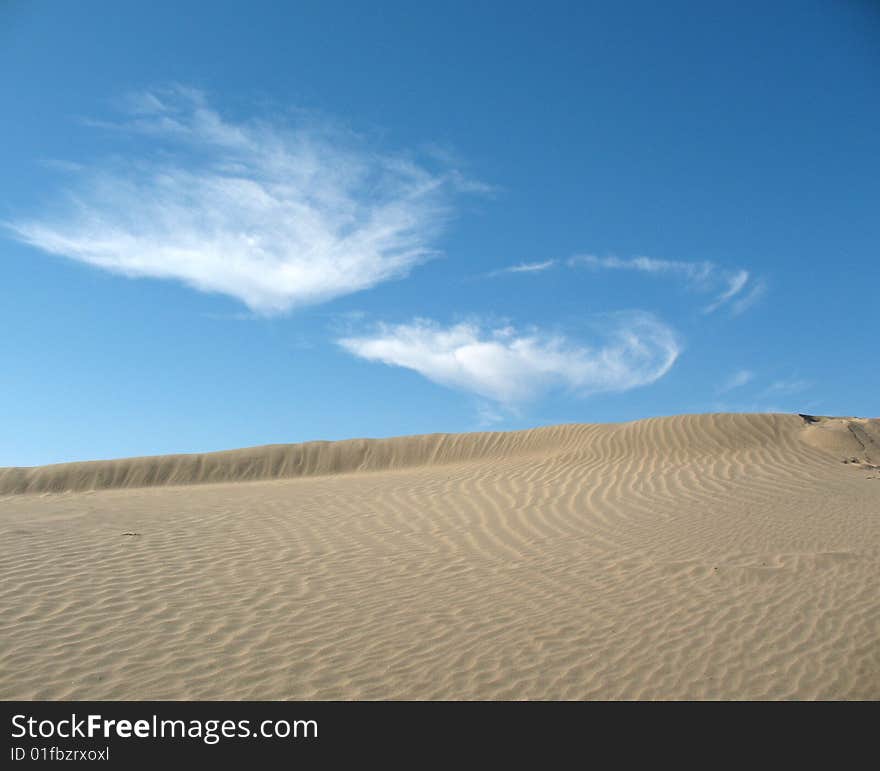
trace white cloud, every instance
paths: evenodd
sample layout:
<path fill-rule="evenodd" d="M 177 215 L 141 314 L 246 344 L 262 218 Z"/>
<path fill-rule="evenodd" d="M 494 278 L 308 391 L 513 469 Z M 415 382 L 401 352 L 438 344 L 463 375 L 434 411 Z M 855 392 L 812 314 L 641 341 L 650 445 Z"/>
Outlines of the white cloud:
<path fill-rule="evenodd" d="M 84 169 L 82 164 L 62 159 L 46 158 L 38 161 L 39 164 L 45 168 L 60 172 L 71 173 L 81 172 Z"/>
<path fill-rule="evenodd" d="M 494 277 L 506 274 L 533 273 L 542 272 L 554 267 L 559 263 L 554 258 L 543 261 L 525 263 L 525 262 L 499 269 L 486 274 L 489 277 Z"/>
<path fill-rule="evenodd" d="M 764 396 L 778 394 L 790 395 L 802 392 L 810 388 L 811 384 L 809 381 L 801 379 L 788 379 L 775 381 L 768 386 L 763 393 Z"/>
<path fill-rule="evenodd" d="M 732 314 L 739 315 L 759 301 L 766 293 L 767 289 L 767 285 L 764 280 L 760 280 L 753 283 L 747 293 L 732 304 Z"/>
<path fill-rule="evenodd" d="M 598 269 L 630 270 L 658 274 L 680 274 L 692 281 L 698 282 L 707 280 L 715 270 L 711 262 L 692 262 L 664 260 L 641 256 L 629 259 L 623 259 L 615 257 L 599 257 L 592 255 L 578 255 L 568 259 L 568 265 L 572 267 L 585 266 Z"/>
<path fill-rule="evenodd" d="M 715 301 L 705 308 L 704 312 L 709 313 L 713 312 L 740 293 L 749 281 L 750 273 L 746 270 L 739 270 L 724 277 L 728 285 L 727 289 L 718 296 Z"/>
<path fill-rule="evenodd" d="M 264 121 L 231 122 L 220 116 L 197 90 L 177 87 L 165 91 L 132 95 L 126 102 L 130 117 L 123 123 L 103 126 L 139 136 L 143 146 L 136 157 L 104 163 L 82 172 L 79 186 L 70 192 L 70 205 L 57 216 L 45 215 L 6 223 L 16 238 L 39 249 L 131 277 L 151 277 L 178 280 L 196 289 L 232 296 L 259 314 L 273 314 L 355 292 L 406 274 L 411 268 L 434 254 L 430 243 L 449 214 L 449 194 L 468 185 L 455 170 L 433 174 L 402 155 L 376 154 L 350 136 L 326 127 L 281 124 Z M 157 143 L 148 154 L 143 144 Z"/>
<path fill-rule="evenodd" d="M 439 384 L 471 392 L 505 405 L 515 405 L 535 398 L 547 390 L 560 387 L 582 395 L 599 392 L 622 391 L 654 382 L 667 373 L 680 353 L 680 346 L 673 330 L 647 313 L 625 313 L 616 315 L 599 344 L 590 345 L 555 334 L 533 329 L 522 333 L 511 326 L 487 329 L 479 323 L 465 322 L 446 327 L 431 321 L 418 319 L 409 324 L 383 325 L 372 335 L 345 338 L 337 341 L 348 351 L 361 358 L 413 370 Z"/>
<path fill-rule="evenodd" d="M 502 422 L 506 419 L 506 415 L 501 411 L 499 411 L 492 403 L 484 402 L 479 404 L 477 410 L 478 426 L 482 428 L 487 428 Z"/>
<path fill-rule="evenodd" d="M 556 264 L 556 260 L 551 260 L 541 261 L 543 262 L 522 263 L 506 268 L 504 272 L 517 273 L 521 273 L 540 272 L 548 269 L 552 267 Z"/>
<path fill-rule="evenodd" d="M 658 275 L 678 275 L 689 285 L 703 292 L 718 292 L 716 298 L 702 310 L 706 313 L 712 313 L 739 296 L 748 285 L 750 290 L 748 295 L 739 299 L 731 306 L 734 314 L 740 313 L 760 298 L 767 286 L 761 281 L 753 282 L 749 270 L 739 269 L 733 270 L 722 268 L 709 261 L 694 262 L 665 260 L 641 256 L 628 259 L 613 257 L 599 257 L 592 255 L 578 255 L 567 260 L 568 267 L 587 267 L 600 270 L 626 270 Z"/>
<path fill-rule="evenodd" d="M 732 374 L 717 390 L 719 394 L 728 392 L 746 385 L 754 379 L 754 373 L 748 370 L 744 369 Z"/>

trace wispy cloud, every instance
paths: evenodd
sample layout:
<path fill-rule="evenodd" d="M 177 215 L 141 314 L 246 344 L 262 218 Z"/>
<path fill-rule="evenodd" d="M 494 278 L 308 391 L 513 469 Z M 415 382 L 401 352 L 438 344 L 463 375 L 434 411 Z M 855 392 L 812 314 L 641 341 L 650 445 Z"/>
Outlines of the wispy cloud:
<path fill-rule="evenodd" d="M 748 292 L 731 304 L 731 310 L 734 315 L 739 315 L 757 303 L 767 292 L 767 284 L 765 280 L 760 279 L 751 283 Z"/>
<path fill-rule="evenodd" d="M 659 276 L 677 276 L 689 287 L 705 293 L 714 293 L 716 298 L 703 308 L 703 313 L 712 313 L 729 303 L 733 315 L 741 313 L 760 299 L 767 289 L 764 280 L 754 278 L 748 270 L 723 268 L 709 261 L 680 261 L 659 259 L 643 256 L 624 259 L 613 256 L 602 257 L 586 254 L 573 256 L 565 260 L 551 259 L 538 262 L 529 262 L 508 266 L 485 274 L 490 277 L 506 274 L 538 273 L 560 266 L 598 270 L 630 271 Z"/>
<path fill-rule="evenodd" d="M 710 314 L 741 293 L 744 288 L 749 281 L 750 275 L 747 270 L 739 270 L 733 273 L 729 273 L 723 277 L 729 286 L 709 305 L 703 311 Z M 741 300 L 736 303 L 737 306 L 741 304 Z"/>
<path fill-rule="evenodd" d="M 712 406 L 712 410 L 726 412 L 773 412 L 777 413 L 808 412 L 822 404 L 821 399 L 807 398 L 806 393 L 813 385 L 810 381 L 796 378 L 779 379 L 759 388 L 751 388 L 746 391 L 750 396 L 727 397 L 727 393 L 759 380 L 752 371 L 743 369 L 734 373 L 715 390 L 719 397 L 724 395 L 724 399 L 735 398 L 741 400 L 735 403 L 718 401 Z"/>
<path fill-rule="evenodd" d="M 810 388 L 811 384 L 809 381 L 801 379 L 785 379 L 772 382 L 762 393 L 763 396 L 778 395 L 790 395 L 800 393 Z"/>
<path fill-rule="evenodd" d="M 536 273 L 545 271 L 557 265 L 559 261 L 552 259 L 533 262 L 525 262 L 499 269 L 486 274 L 489 278 L 505 274 L 530 273 Z"/>
<path fill-rule="evenodd" d="M 734 313 L 740 313 L 760 297 L 766 287 L 762 281 L 755 283 L 748 270 L 723 268 L 710 261 L 700 261 L 694 262 L 657 259 L 641 256 L 628 259 L 613 257 L 599 257 L 592 255 L 578 255 L 569 259 L 566 263 L 571 267 L 586 267 L 603 270 L 626 270 L 658 275 L 672 275 L 681 277 L 688 285 L 700 291 L 717 293 L 715 299 L 703 308 L 704 313 L 712 313 L 741 295 L 748 286 L 750 301 L 746 304 L 743 299 L 738 300 L 732 307 Z"/>
<path fill-rule="evenodd" d="M 656 274 L 679 274 L 691 281 L 696 282 L 708 281 L 716 267 L 711 262 L 693 262 L 664 260 L 641 256 L 628 259 L 622 259 L 614 256 L 606 257 L 598 257 L 594 255 L 577 255 L 568 259 L 567 264 L 571 267 L 587 267 L 595 269 L 625 270 Z"/>
<path fill-rule="evenodd" d="M 753 372 L 749 370 L 743 369 L 734 373 L 723 382 L 716 390 L 719 395 L 744 386 L 753 380 L 755 376 Z"/>
<path fill-rule="evenodd" d="M 498 409 L 490 402 L 481 402 L 477 407 L 478 426 L 484 428 L 496 425 L 504 421 L 507 417 L 504 412 Z"/>
<path fill-rule="evenodd" d="M 526 402 L 553 388 L 562 388 L 580 395 L 599 392 L 622 391 L 654 382 L 667 373 L 680 353 L 680 345 L 673 330 L 651 315 L 644 313 L 623 313 L 615 316 L 599 342 L 589 344 L 554 333 L 533 329 L 521 332 L 510 326 L 490 328 L 474 321 L 444 326 L 428 320 L 418 319 L 408 324 L 382 325 L 372 334 L 340 339 L 339 344 L 353 354 L 362 358 L 412 370 L 441 385 L 468 391 L 507 406 Z"/>
<path fill-rule="evenodd" d="M 46 158 L 38 161 L 39 164 L 45 168 L 60 172 L 71 173 L 81 172 L 84 168 L 82 164 L 62 159 Z"/>
<path fill-rule="evenodd" d="M 404 155 L 380 154 L 346 133 L 319 125 L 295 125 L 269 120 L 230 121 L 220 115 L 197 89 L 179 87 L 129 96 L 126 117 L 121 123 L 100 123 L 105 128 L 136 134 L 142 140 L 137 155 L 84 168 L 60 213 L 5 223 L 16 238 L 37 248 L 124 275 L 179 280 L 196 289 L 232 296 L 259 314 L 270 315 L 362 290 L 406 274 L 412 267 L 434 255 L 433 240 L 450 213 L 451 193 L 470 187 L 456 170 L 430 171 Z"/>

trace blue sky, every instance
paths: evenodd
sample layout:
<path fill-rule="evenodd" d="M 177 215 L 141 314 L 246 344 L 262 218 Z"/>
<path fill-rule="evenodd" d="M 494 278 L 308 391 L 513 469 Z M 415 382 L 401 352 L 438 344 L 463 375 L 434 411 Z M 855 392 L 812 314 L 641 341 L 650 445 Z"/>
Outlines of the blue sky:
<path fill-rule="evenodd" d="M 777 411 L 878 415 L 877 303 L 880 170 L 880 11 L 869 2 L 605 3 L 192 2 L 88 3 L 0 2 L 0 259 L 1 273 L 0 465 L 27 465 L 104 457 L 213 450 L 267 443 L 625 420 L 686 412 Z"/>

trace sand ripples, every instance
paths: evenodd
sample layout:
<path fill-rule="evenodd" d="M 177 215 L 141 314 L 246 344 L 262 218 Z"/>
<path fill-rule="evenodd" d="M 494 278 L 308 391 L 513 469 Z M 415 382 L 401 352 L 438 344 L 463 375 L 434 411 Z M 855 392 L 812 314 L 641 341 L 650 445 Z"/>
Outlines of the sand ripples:
<path fill-rule="evenodd" d="M 611 426 L 565 426 L 520 433 L 422 437 L 347 443 L 324 454 L 280 448 L 185 461 L 128 461 L 97 467 L 7 473 L 5 491 L 78 489 L 68 493 L 8 495 L 0 500 L 3 552 L 0 556 L 0 698 L 345 698 L 880 698 L 880 484 L 866 468 L 840 462 L 861 452 L 867 464 L 877 424 L 860 421 L 857 431 L 791 416 L 714 415 L 665 418 Z M 222 474 L 263 481 L 211 484 Z M 112 480 L 119 488 L 85 492 Z M 189 486 L 166 486 L 186 473 Z"/>

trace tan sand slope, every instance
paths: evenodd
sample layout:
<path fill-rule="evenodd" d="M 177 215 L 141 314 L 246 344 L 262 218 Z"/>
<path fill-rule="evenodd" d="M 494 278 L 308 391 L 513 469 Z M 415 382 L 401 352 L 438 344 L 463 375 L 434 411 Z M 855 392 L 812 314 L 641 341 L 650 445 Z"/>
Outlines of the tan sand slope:
<path fill-rule="evenodd" d="M 880 698 L 880 420 L 721 414 L 654 419 L 616 425 L 573 425 L 502 434 L 442 435 L 256 448 L 232 452 L 0 470 L 0 698 L 164 699 L 275 698 Z"/>

